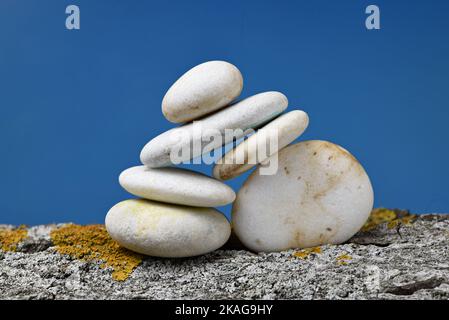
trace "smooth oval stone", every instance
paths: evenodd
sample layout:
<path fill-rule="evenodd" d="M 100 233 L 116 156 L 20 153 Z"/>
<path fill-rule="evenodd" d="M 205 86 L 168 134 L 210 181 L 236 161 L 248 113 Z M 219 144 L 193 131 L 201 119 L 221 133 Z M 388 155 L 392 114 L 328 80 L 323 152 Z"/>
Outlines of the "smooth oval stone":
<path fill-rule="evenodd" d="M 230 235 L 230 225 L 224 215 L 212 208 L 203 208 L 182 206 L 157 202 L 141 199 L 133 199 L 120 202 L 110 209 L 105 220 L 106 228 L 110 236 L 122 246 L 136 252 L 147 255 L 159 257 L 189 257 L 204 254 L 218 249 L 226 242 Z"/>
<path fill-rule="evenodd" d="M 211 150 L 202 151 L 204 147 L 209 146 L 212 142 L 212 149 L 220 148 L 223 145 L 233 141 L 233 137 L 225 134 L 226 129 L 234 130 L 239 129 L 244 131 L 250 128 L 255 128 L 265 123 L 283 112 L 288 107 L 288 101 L 283 93 L 272 91 L 258 94 L 247 98 L 197 121 L 166 131 L 153 139 L 145 145 L 141 152 L 140 157 L 142 163 L 152 168 L 168 166 L 172 164 L 170 157 L 171 152 L 184 148 L 184 146 L 190 150 L 192 145 L 200 145 L 197 151 L 194 147 L 183 161 L 186 161 L 197 157 L 204 153 L 210 152 Z M 209 135 L 211 131 L 217 131 L 222 137 L 220 142 L 214 140 L 209 142 Z M 198 134 L 195 129 L 199 127 L 203 130 Z M 238 139 L 245 135 L 244 134 L 234 136 Z"/>
<path fill-rule="evenodd" d="M 373 206 L 373 191 L 369 178 L 361 165 L 348 151 L 332 143 L 324 141 L 305 141 L 285 148 L 275 155 L 279 157 L 279 168 L 276 175 L 259 175 L 260 167 L 252 173 L 239 191 L 232 210 L 232 223 L 234 231 L 245 246 L 257 252 L 279 251 L 292 248 L 304 248 L 327 244 L 339 244 L 351 238 L 363 225 L 369 216 Z"/>
<path fill-rule="evenodd" d="M 213 176 L 218 179 L 225 180 L 234 178 L 251 169 L 258 163 L 260 163 L 292 142 L 304 132 L 308 125 L 309 121 L 309 116 L 303 111 L 295 110 L 280 116 L 273 120 L 247 139 L 231 150 L 218 160 L 213 170 Z M 270 152 L 264 156 L 258 155 L 258 145 L 265 144 L 266 148 Z M 268 148 L 269 142 L 271 138 L 276 139 L 275 131 L 277 134 L 277 148 L 272 150 Z M 243 155 L 243 161 L 239 161 L 239 155 Z M 257 161 L 249 161 L 253 159 Z"/>
<path fill-rule="evenodd" d="M 209 61 L 196 66 L 188 71 L 175 82 L 170 88 L 165 95 L 162 102 L 162 111 L 167 120 L 176 123 L 191 121 L 216 110 L 223 108 L 239 96 L 243 87 L 243 79 L 241 74 L 237 67 L 225 61 Z"/>
<path fill-rule="evenodd" d="M 152 169 L 145 166 L 135 166 L 124 171 L 120 174 L 119 181 L 120 185 L 127 191 L 134 195 L 147 199 L 170 203 L 203 207 L 209 207 L 222 206 L 233 202 L 235 198 L 235 193 L 229 186 L 219 181 L 197 172 L 179 168 L 162 168 Z"/>

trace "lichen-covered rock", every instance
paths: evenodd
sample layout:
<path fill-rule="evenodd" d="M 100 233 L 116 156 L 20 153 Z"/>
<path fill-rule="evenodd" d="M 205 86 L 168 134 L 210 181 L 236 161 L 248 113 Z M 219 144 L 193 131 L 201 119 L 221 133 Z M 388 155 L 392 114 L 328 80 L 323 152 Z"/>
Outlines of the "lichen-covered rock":
<path fill-rule="evenodd" d="M 24 226 L 21 226 L 17 228 L 8 228 L 6 227 L 0 228 L 0 249 L 4 251 L 16 251 L 18 244 L 27 238 L 28 232 Z"/>
<path fill-rule="evenodd" d="M 119 257 L 105 248 L 114 248 L 114 243 L 106 234 L 103 226 L 88 226 L 62 225 L 38 226 L 27 229 L 27 238 L 18 242 L 14 251 L 0 250 L 0 299 L 168 299 L 172 298 L 203 299 L 360 299 L 449 299 L 449 215 L 431 215 L 413 216 L 401 211 L 376 210 L 361 232 L 344 244 L 265 254 L 256 254 L 242 250 L 232 250 L 235 242 L 220 250 L 197 258 L 179 259 L 143 258 L 138 265 L 121 281 L 114 280 L 112 274 L 121 268 L 120 260 L 128 261 L 128 251 L 122 251 L 124 256 Z M 12 230 L 11 226 L 0 226 L 1 230 Z"/>

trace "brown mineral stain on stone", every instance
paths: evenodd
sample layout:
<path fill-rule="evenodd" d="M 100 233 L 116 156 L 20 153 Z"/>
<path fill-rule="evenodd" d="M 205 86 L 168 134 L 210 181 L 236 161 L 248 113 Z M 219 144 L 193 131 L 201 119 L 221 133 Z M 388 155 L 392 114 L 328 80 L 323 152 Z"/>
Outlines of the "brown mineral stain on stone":
<path fill-rule="evenodd" d="M 311 141 L 316 145 L 316 151 L 320 152 L 323 151 L 327 152 L 329 154 L 327 159 L 329 160 L 333 159 L 337 161 L 344 159 L 349 163 L 348 171 L 354 169 L 358 175 L 362 175 L 366 174 L 363 168 L 355 157 L 345 149 L 342 147 L 329 142 L 327 141 L 315 140 Z M 339 173 L 344 174 L 344 170 Z"/>
<path fill-rule="evenodd" d="M 374 229 L 378 225 L 386 223 L 388 228 L 392 229 L 401 225 L 411 225 L 416 218 L 416 215 L 412 215 L 406 210 L 378 208 L 373 210 L 370 216 L 365 224 L 361 230 L 364 231 L 368 231 Z"/>
<path fill-rule="evenodd" d="M 301 238 L 302 236 L 301 232 L 297 230 L 296 232 L 295 230 L 293 237 L 293 241 L 290 246 L 290 248 L 292 248 L 297 247 L 300 242 L 301 242 Z"/>
<path fill-rule="evenodd" d="M 293 253 L 293 256 L 304 260 L 308 258 L 311 254 L 319 254 L 322 252 L 321 247 L 317 246 L 317 247 L 308 248 L 297 251 Z"/>
<path fill-rule="evenodd" d="M 288 216 L 283 219 L 283 223 L 286 225 L 293 225 L 295 224 L 295 220 L 292 216 Z"/>
<path fill-rule="evenodd" d="M 228 159 L 224 159 L 224 163 L 220 166 L 217 172 L 218 175 L 221 180 L 228 180 L 234 177 L 235 173 L 241 168 L 242 164 L 234 164 L 236 163 L 231 164 L 227 163 Z M 245 152 L 245 159 L 247 158 Z M 235 160 L 234 158 L 233 161 Z M 246 164 L 246 159 L 245 162 Z"/>
<path fill-rule="evenodd" d="M 0 249 L 4 251 L 16 251 L 17 247 L 17 245 L 28 237 L 28 232 L 25 226 L 21 226 L 15 229 L 0 229 Z"/>
<path fill-rule="evenodd" d="M 345 179 L 347 175 L 352 175 L 353 173 L 360 176 L 361 175 L 366 174 L 363 168 L 356 159 L 348 152 L 342 148 L 329 142 L 316 140 L 317 141 L 311 141 L 311 153 L 308 158 L 308 167 L 317 167 L 317 171 L 322 171 L 324 166 L 326 169 L 323 173 L 326 177 L 326 182 L 319 188 L 312 185 L 306 185 L 306 193 L 311 195 L 315 201 L 318 201 L 325 196 L 332 190 L 339 186 L 344 178 Z M 335 171 L 329 163 L 330 159 L 342 166 L 340 171 Z M 317 160 L 313 157 L 323 153 L 323 157 Z"/>
<path fill-rule="evenodd" d="M 342 177 L 341 175 L 331 175 L 327 174 L 327 182 L 322 189 L 317 191 L 313 196 L 314 199 L 317 200 L 320 198 L 324 197 L 332 190 L 337 187 L 341 183 Z"/>
<path fill-rule="evenodd" d="M 102 268 L 110 267 L 113 269 L 112 276 L 114 280 L 122 281 L 126 280 L 136 267 L 141 263 L 143 256 L 128 250 L 122 247 L 110 237 L 103 225 L 90 225 L 84 226 L 69 224 L 60 228 L 53 230 L 50 235 L 53 243 L 56 247 L 57 252 L 85 261 L 103 261 Z"/>

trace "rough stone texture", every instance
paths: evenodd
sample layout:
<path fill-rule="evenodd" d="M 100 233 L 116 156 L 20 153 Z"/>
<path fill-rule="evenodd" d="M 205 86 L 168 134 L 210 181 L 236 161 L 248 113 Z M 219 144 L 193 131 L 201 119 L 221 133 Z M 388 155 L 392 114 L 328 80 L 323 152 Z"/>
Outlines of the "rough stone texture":
<path fill-rule="evenodd" d="M 140 264 L 126 281 L 120 282 L 112 279 L 110 269 L 101 269 L 100 263 L 84 262 L 57 254 L 48 233 L 54 226 L 37 226 L 28 229 L 29 238 L 18 245 L 16 252 L 0 252 L 0 299 L 247 299 L 449 299 L 449 215 L 422 215 L 410 226 L 396 226 L 392 228 L 383 223 L 369 231 L 359 233 L 346 244 L 322 246 L 319 250 L 299 254 L 293 250 L 278 253 L 256 254 L 241 250 L 219 250 L 201 257 L 186 259 L 165 259 L 147 258 Z"/>

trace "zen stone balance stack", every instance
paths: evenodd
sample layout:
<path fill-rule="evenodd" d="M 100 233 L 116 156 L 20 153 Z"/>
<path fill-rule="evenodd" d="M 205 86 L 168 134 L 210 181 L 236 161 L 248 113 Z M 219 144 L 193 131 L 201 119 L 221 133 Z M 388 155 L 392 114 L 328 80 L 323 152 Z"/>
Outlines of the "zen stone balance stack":
<path fill-rule="evenodd" d="M 236 66 L 224 61 L 208 61 L 188 71 L 171 86 L 162 100 L 162 112 L 168 121 L 181 125 L 160 134 L 148 142 L 141 151 L 140 158 L 143 165 L 129 168 L 122 172 L 119 178 L 120 185 L 131 194 L 140 198 L 122 201 L 110 209 L 106 217 L 106 228 L 111 237 L 122 246 L 139 253 L 159 257 L 187 257 L 205 254 L 224 246 L 231 234 L 231 226 L 223 214 L 214 208 L 233 203 L 232 222 L 234 235 L 250 250 L 266 252 L 342 243 L 354 235 L 365 224 L 373 205 L 373 191 L 367 174 L 355 158 L 342 147 L 326 141 L 306 141 L 291 145 L 306 129 L 310 119 L 304 111 L 295 110 L 282 114 L 288 108 L 288 98 L 283 94 L 272 90 L 237 100 L 243 89 L 243 76 Z M 179 163 L 191 160 L 234 142 L 236 140 L 244 140 L 215 162 L 212 178 L 194 171 L 175 167 Z M 232 189 L 221 181 L 234 178 L 256 167 L 237 195 Z M 277 171 L 269 175 L 262 173 L 267 163 L 278 163 Z M 211 131 L 221 138 L 210 141 Z M 226 134 L 231 129 L 234 135 Z M 260 153 L 261 148 L 267 153 Z"/>

